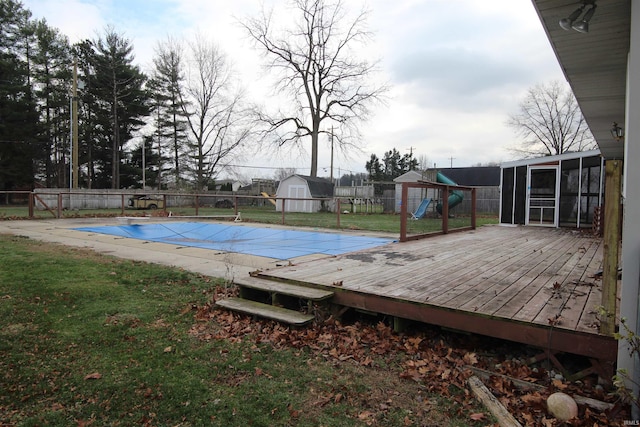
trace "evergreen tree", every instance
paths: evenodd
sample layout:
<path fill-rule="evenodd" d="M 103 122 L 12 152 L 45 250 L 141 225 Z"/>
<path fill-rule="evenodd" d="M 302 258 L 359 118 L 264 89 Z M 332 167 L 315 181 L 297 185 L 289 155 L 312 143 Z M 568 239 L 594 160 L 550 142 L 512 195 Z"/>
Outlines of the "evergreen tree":
<path fill-rule="evenodd" d="M 188 146 L 187 123 L 185 115 L 186 106 L 181 92 L 184 84 L 182 49 L 181 45 L 172 39 L 168 39 L 167 41 L 158 45 L 154 59 L 154 74 L 149 83 L 149 88 L 152 95 L 153 109 L 152 113 L 156 128 L 155 137 L 158 163 L 158 187 L 162 187 L 162 176 L 165 171 L 172 175 L 175 185 L 179 186 L 185 170 L 184 163 L 186 150 Z M 167 167 L 163 166 L 170 161 Z"/>
<path fill-rule="evenodd" d="M 35 28 L 36 48 L 31 60 L 31 68 L 33 76 L 32 83 L 39 107 L 41 127 L 41 134 L 39 138 L 42 150 L 38 159 L 43 165 L 39 168 L 43 175 L 47 187 L 55 186 L 64 188 L 67 168 L 65 164 L 69 150 L 69 111 L 71 72 L 72 61 L 68 39 L 56 30 L 48 26 L 45 20 L 37 21 Z"/>
<path fill-rule="evenodd" d="M 32 159 L 37 155 L 37 148 L 34 136 L 37 132 L 37 113 L 32 92 L 29 83 L 28 53 L 28 49 L 23 49 L 31 14 L 22 7 L 21 3 L 11 0 L 2 0 L 0 4 L 0 190 L 10 190 L 32 188 L 34 184 L 34 167 Z"/>
<path fill-rule="evenodd" d="M 111 188 L 121 188 L 120 177 L 120 169 L 124 146 L 133 136 L 134 132 L 144 124 L 143 118 L 149 113 L 149 94 L 144 90 L 145 76 L 138 67 L 133 65 L 133 47 L 128 40 L 124 38 L 111 28 L 107 28 L 103 37 L 94 42 L 94 92 L 98 98 L 96 105 L 102 116 L 98 121 L 107 128 L 107 117 L 110 133 L 108 137 L 110 158 L 103 158 L 105 168 L 101 170 L 103 178 L 106 178 L 107 166 L 110 167 Z"/>

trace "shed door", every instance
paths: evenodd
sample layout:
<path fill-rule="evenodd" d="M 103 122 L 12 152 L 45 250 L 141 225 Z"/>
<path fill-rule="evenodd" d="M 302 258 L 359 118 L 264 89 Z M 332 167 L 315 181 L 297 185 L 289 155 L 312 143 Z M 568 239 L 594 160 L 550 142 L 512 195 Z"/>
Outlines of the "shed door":
<path fill-rule="evenodd" d="M 308 208 L 307 203 L 309 202 L 306 200 L 286 200 L 286 212 L 307 212 Z M 306 185 L 290 185 L 288 188 L 288 198 L 307 198 Z"/>
<path fill-rule="evenodd" d="M 528 172 L 526 225 L 534 225 L 556 227 L 558 223 L 558 188 L 559 182 L 558 178 L 559 170 L 558 166 L 531 166 Z"/>

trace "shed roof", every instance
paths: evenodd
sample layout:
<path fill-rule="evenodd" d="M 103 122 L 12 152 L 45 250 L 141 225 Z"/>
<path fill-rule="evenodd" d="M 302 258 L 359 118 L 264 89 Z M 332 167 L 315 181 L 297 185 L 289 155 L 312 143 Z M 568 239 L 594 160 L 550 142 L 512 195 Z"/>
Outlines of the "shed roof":
<path fill-rule="evenodd" d="M 306 181 L 307 183 L 312 197 L 322 198 L 323 197 L 333 197 L 334 191 L 334 186 L 332 182 L 328 179 L 295 174 L 291 176 L 296 176 Z"/>

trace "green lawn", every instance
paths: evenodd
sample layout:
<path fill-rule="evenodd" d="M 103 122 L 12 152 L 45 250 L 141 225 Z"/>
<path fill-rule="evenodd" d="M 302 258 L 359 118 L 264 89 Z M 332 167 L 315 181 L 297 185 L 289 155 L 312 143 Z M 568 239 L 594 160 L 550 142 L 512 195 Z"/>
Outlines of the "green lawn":
<path fill-rule="evenodd" d="M 387 327 L 379 325 L 293 331 L 276 324 L 233 315 L 211 306 L 212 298 L 230 290 L 225 283 L 218 280 L 152 264 L 119 260 L 84 250 L 41 243 L 26 238 L 0 235 L 0 405 L 0 425 L 13 426 L 104 426 L 316 426 L 487 425 L 490 420 L 473 421 L 469 414 L 482 412 L 452 379 L 442 382 L 449 397 L 432 393 L 435 383 L 424 378 L 430 369 L 421 370 L 416 362 L 424 359 L 453 378 L 459 352 L 443 348 L 441 339 L 418 335 L 394 336 Z M 324 345 L 330 337 L 343 336 L 344 345 Z M 442 358 L 419 356 L 440 346 Z M 352 337 L 365 332 L 377 338 L 376 345 L 368 339 Z M 408 366 L 415 367 L 410 379 L 401 379 Z"/>
<path fill-rule="evenodd" d="M 338 228 L 338 217 L 336 213 L 320 212 L 316 213 L 284 213 L 284 225 L 335 229 L 376 231 L 400 234 L 400 215 L 379 213 L 358 213 L 340 214 L 340 223 Z M 282 224 L 283 220 L 282 212 L 276 212 L 272 205 L 264 206 L 240 206 L 238 210 L 241 215 L 243 222 L 250 222 L 272 224 Z M 441 218 L 425 218 L 418 220 L 408 220 L 408 234 L 425 233 L 442 230 Z M 83 217 L 97 217 L 120 216 L 123 212 L 119 209 L 102 209 L 100 210 L 62 211 L 62 215 L 66 218 Z M 24 208 L 0 206 L 0 219 L 16 219 L 28 217 L 28 210 Z M 231 215 L 235 212 L 231 209 L 203 207 L 198 209 L 197 216 Z M 193 216 L 197 214 L 195 208 L 184 207 L 171 207 L 167 209 L 172 215 Z M 470 226 L 470 217 L 461 216 L 449 219 L 449 225 L 451 229 Z M 487 224 L 495 224 L 499 219 L 495 216 L 481 216 L 477 218 L 477 227 Z M 135 210 L 125 210 L 125 215 L 158 215 L 161 211 Z M 42 219 L 48 219 L 55 218 L 49 211 L 35 211 L 35 217 Z"/>

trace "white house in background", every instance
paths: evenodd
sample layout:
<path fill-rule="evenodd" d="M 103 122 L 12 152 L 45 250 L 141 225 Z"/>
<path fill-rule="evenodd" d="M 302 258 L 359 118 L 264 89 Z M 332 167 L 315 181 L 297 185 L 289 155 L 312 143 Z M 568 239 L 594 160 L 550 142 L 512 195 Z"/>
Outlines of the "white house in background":
<path fill-rule="evenodd" d="M 284 201 L 284 212 L 302 212 L 311 213 L 320 211 L 324 209 L 331 209 L 332 205 L 332 201 L 326 200 L 319 200 L 325 198 L 332 198 L 334 193 L 334 185 L 330 180 L 326 179 L 294 174 L 280 181 L 276 194 L 276 211 L 281 212 L 283 208 Z M 308 199 L 306 200 L 294 200 L 296 199 Z"/>
<path fill-rule="evenodd" d="M 612 217 L 607 216 L 607 199 L 605 205 L 604 225 L 606 242 L 608 237 L 607 226 L 614 230 L 620 225 L 622 230 L 621 257 L 622 275 L 620 293 L 620 316 L 626 320 L 626 325 L 636 334 L 640 334 L 639 310 L 640 268 L 640 144 L 640 35 L 640 1 L 622 0 L 599 0 L 595 10 L 595 1 L 578 2 L 573 0 L 531 0 L 563 72 L 572 89 L 588 125 L 597 142 L 605 163 L 605 194 L 612 190 L 609 184 L 617 182 L 622 169 L 622 186 L 615 189 L 621 191 L 622 217 L 621 223 L 616 211 Z M 635 381 L 634 392 L 637 397 L 640 380 L 640 356 L 630 354 L 627 342 L 620 340 L 617 368 L 626 370 Z M 591 18 L 587 24 L 587 33 L 564 29 L 559 26 L 559 21 L 573 15 L 582 6 L 584 13 L 590 11 Z M 611 254 L 615 255 L 618 245 L 612 242 L 605 249 L 605 259 L 616 259 Z M 603 269 L 614 283 L 617 270 L 616 265 Z M 613 123 L 624 130 L 624 135 L 615 135 Z M 640 418 L 640 411 L 634 407 L 634 418 Z"/>

